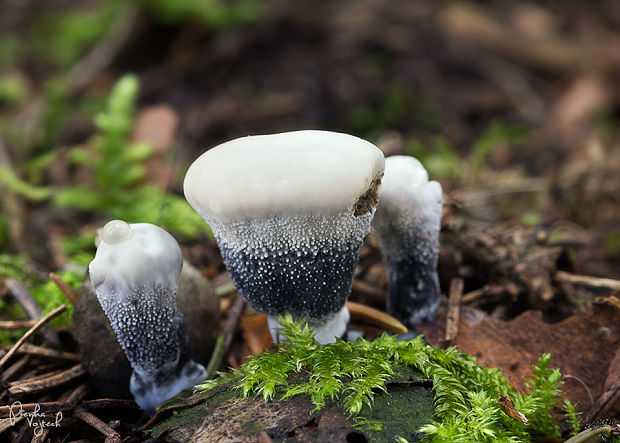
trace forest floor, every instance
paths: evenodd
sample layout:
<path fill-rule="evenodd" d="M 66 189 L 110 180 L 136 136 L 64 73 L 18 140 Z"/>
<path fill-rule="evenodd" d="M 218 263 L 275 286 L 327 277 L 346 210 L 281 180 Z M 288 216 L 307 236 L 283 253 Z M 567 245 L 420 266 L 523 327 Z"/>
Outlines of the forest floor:
<path fill-rule="evenodd" d="M 103 399 L 90 388 L 67 313 L 53 311 L 66 302 L 70 312 L 94 248 L 95 231 L 111 218 L 159 223 L 180 240 L 185 260 L 199 268 L 220 294 L 220 324 L 229 341 L 221 367 L 235 367 L 271 345 L 263 317 L 238 303 L 214 240 L 189 216 L 182 200 L 181 180 L 188 165 L 207 148 L 240 136 L 313 128 L 351 133 L 376 143 L 387 155 L 408 154 L 418 157 L 445 190 L 439 265 L 442 299 L 439 318 L 419 328 L 431 345 L 455 345 L 485 365 L 502 368 L 518 391 L 540 353 L 551 353 L 551 364 L 563 373 L 566 397 L 578 407 L 583 423 L 604 419 L 620 421 L 620 41 L 620 4 L 612 0 L 599 1 L 593 6 L 578 2 L 548 1 L 535 4 L 515 1 L 439 3 L 428 0 L 361 0 L 350 2 L 237 0 L 209 9 L 169 9 L 157 2 L 55 1 L 0 2 L 0 326 L 3 342 L 0 434 L 24 442 L 35 432 L 25 421 L 11 421 L 9 404 L 41 404 L 49 414 L 64 410 L 63 427 L 71 432 L 68 440 L 139 439 L 133 431 L 144 418 L 129 399 Z M 350 301 L 385 310 L 386 276 L 380 251 L 372 233 L 364 243 Z M 136 74 L 140 86 L 136 106 L 105 102 L 116 82 L 127 71 Z M 124 114 L 118 133 L 94 115 Z M 66 434 L 48 427 L 37 441 L 61 441 Z M 13 355 L 13 344 L 33 326 L 39 331 Z M 354 320 L 353 326 L 372 338 L 380 329 Z M 52 327 L 39 328 L 35 323 L 52 311 Z M 137 143 L 151 146 L 131 158 Z M 61 293 L 47 277 L 52 271 Z"/>

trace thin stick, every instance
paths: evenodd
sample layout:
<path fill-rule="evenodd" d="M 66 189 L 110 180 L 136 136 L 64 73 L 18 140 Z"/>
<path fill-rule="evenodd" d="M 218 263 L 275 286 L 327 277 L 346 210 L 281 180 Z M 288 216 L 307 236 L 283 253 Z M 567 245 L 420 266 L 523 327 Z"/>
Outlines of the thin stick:
<path fill-rule="evenodd" d="M 223 333 L 218 336 L 216 342 L 213 352 L 206 369 L 208 377 L 212 377 L 221 365 L 225 355 L 227 355 L 230 349 L 234 335 L 239 323 L 242 314 L 245 308 L 245 302 L 241 297 L 237 295 L 230 311 L 226 326 L 225 327 Z"/>
<path fill-rule="evenodd" d="M 30 360 L 30 356 L 26 355 L 14 363 L 10 366 L 3 372 L 1 377 L 2 383 L 7 383 L 20 371 L 28 364 Z"/>
<path fill-rule="evenodd" d="M 0 360 L 0 367 L 4 366 L 6 363 L 26 341 L 32 335 L 43 326 L 67 310 L 67 306 L 63 304 L 38 321 L 33 327 L 26 332 Z"/>
<path fill-rule="evenodd" d="M 5 278 L 5 285 L 13 297 L 25 311 L 32 320 L 37 320 L 41 317 L 42 309 L 25 287 L 14 277 Z"/>
<path fill-rule="evenodd" d="M 384 312 L 362 304 L 353 302 L 347 302 L 346 306 L 350 313 L 352 318 L 364 321 L 388 331 L 400 334 L 406 334 L 408 331 L 407 327 L 398 320 L 390 315 Z"/>
<path fill-rule="evenodd" d="M 88 383 L 83 383 L 77 387 L 67 398 L 66 401 L 69 403 L 78 402 L 82 400 L 89 393 L 90 389 L 90 384 Z"/>
<path fill-rule="evenodd" d="M 445 342 L 452 342 L 457 337 L 459 324 L 461 305 L 463 292 L 464 282 L 463 278 L 453 278 L 450 285 L 447 319 L 445 338 Z"/>
<path fill-rule="evenodd" d="M 12 277 L 10 277 L 5 280 L 5 285 L 11 294 L 12 296 L 25 311 L 32 320 L 39 321 L 42 314 L 42 309 L 37 302 L 24 286 L 16 279 Z M 57 334 L 55 330 L 51 328 L 44 328 L 41 332 L 46 341 L 53 347 L 60 347 L 60 342 Z"/>
<path fill-rule="evenodd" d="M 17 320 L 13 321 L 0 321 L 0 330 L 13 330 L 32 327 L 37 322 L 34 320 Z"/>
<path fill-rule="evenodd" d="M 17 416 L 16 411 L 20 410 L 26 413 L 32 412 L 36 410 L 40 413 L 54 413 L 60 411 L 64 411 L 72 409 L 75 405 L 65 402 L 57 402 L 51 402 L 29 403 L 3 406 L 0 407 L 0 418 L 10 417 L 11 413 L 11 408 L 13 408 L 13 414 Z"/>
<path fill-rule="evenodd" d="M 45 391 L 57 386 L 67 383 L 86 374 L 86 372 L 80 363 L 69 369 L 44 378 L 37 377 L 36 379 L 14 382 L 9 385 L 8 392 L 11 395 L 24 394 Z"/>
<path fill-rule="evenodd" d="M 121 438 L 120 434 L 113 429 L 104 422 L 92 414 L 80 408 L 79 408 L 74 411 L 73 416 L 85 422 L 98 431 L 102 434 L 106 436 L 106 442 L 121 442 Z"/>
<path fill-rule="evenodd" d="M 25 342 L 17 352 L 19 354 L 24 354 L 65 360 L 78 362 L 82 360 L 80 354 L 71 352 L 59 351 L 39 346 L 29 344 Z"/>
<path fill-rule="evenodd" d="M 591 409 L 586 417 L 587 422 L 590 422 L 597 418 L 601 416 L 603 411 L 604 411 L 620 401 L 620 378 L 608 389 L 602 394 Z"/>
<path fill-rule="evenodd" d="M 0 434 L 12 427 L 19 422 L 24 418 L 26 417 L 23 416 L 19 416 L 15 417 L 9 418 L 4 418 L 0 419 Z"/>
<path fill-rule="evenodd" d="M 50 430 L 50 428 L 43 428 L 40 432 L 35 434 L 33 439 L 32 439 L 31 443 L 44 443 L 46 440 Z"/>
<path fill-rule="evenodd" d="M 618 280 L 581 275 L 577 275 L 562 271 L 557 271 L 554 276 L 554 279 L 561 282 L 565 282 L 574 284 L 578 284 L 596 288 L 602 288 L 616 291 L 620 291 L 620 281 Z"/>
<path fill-rule="evenodd" d="M 60 291 L 64 294 L 68 301 L 73 305 L 75 305 L 78 296 L 78 292 L 70 285 L 60 277 L 56 274 L 50 271 L 49 277 L 56 285 Z"/>

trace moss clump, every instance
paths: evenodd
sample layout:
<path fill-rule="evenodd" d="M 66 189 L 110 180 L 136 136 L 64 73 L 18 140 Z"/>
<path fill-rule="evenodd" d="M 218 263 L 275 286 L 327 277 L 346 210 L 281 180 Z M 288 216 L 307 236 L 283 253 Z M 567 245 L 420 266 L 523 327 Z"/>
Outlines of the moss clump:
<path fill-rule="evenodd" d="M 474 358 L 455 349 L 443 350 L 426 345 L 421 336 L 411 340 L 401 340 L 386 334 L 371 342 L 361 339 L 350 342 L 338 341 L 334 344 L 320 345 L 306 324 L 295 322 L 288 316 L 279 320 L 283 328 L 282 332 L 287 338 L 279 350 L 257 355 L 232 374 L 221 374 L 218 379 L 205 382 L 197 389 L 206 390 L 231 381 L 243 396 L 257 395 L 268 401 L 276 397 L 284 400 L 299 395 L 309 396 L 316 410 L 323 408 L 328 401 L 338 402 L 343 408 L 362 428 L 366 427 L 370 433 L 382 431 L 384 420 L 377 420 L 366 413 L 373 409 L 377 393 L 387 393 L 387 384 L 405 369 L 416 368 L 432 383 L 435 405 L 432 422 L 420 427 L 418 431 L 429 441 L 490 441 L 518 442 L 529 441 L 533 435 L 559 435 L 558 427 L 553 424 L 550 412 L 555 406 L 560 395 L 561 377 L 559 371 L 548 368 L 550 354 L 543 355 L 533 367 L 535 376 L 526 381 L 531 391 L 521 395 L 508 383 L 508 379 L 499 369 L 489 368 L 477 364 Z M 503 395 L 508 395 L 513 401 L 516 408 L 528 417 L 529 423 L 523 423 L 508 416 L 501 409 L 497 400 Z"/>

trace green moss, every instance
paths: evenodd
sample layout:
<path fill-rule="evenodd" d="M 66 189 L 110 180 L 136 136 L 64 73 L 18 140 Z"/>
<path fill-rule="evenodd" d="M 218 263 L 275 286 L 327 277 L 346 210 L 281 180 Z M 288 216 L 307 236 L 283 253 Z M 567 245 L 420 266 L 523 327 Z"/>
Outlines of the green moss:
<path fill-rule="evenodd" d="M 530 392 L 519 394 L 508 382 L 501 370 L 478 365 L 473 357 L 452 348 L 444 350 L 426 345 L 421 336 L 411 340 L 400 340 L 386 334 L 371 342 L 361 339 L 350 342 L 338 341 L 334 344 L 320 345 L 314 340 L 312 331 L 304 324 L 295 322 L 288 316 L 280 319 L 286 340 L 279 350 L 256 355 L 247 363 L 230 374 L 222 374 L 218 379 L 205 382 L 197 389 L 208 390 L 225 383 L 234 384 L 239 395 L 263 397 L 265 401 L 277 398 L 283 400 L 299 395 L 308 396 L 315 405 L 315 410 L 325 407 L 328 402 L 337 402 L 364 429 L 371 433 L 391 432 L 401 426 L 389 421 L 406 419 L 420 413 L 415 429 L 409 428 L 404 435 L 394 433 L 393 438 L 415 438 L 419 432 L 429 441 L 493 441 L 518 442 L 529 441 L 532 435 L 559 435 L 559 428 L 553 423 L 550 412 L 555 406 L 560 395 L 561 377 L 559 371 L 548 368 L 550 355 L 544 354 L 533 368 L 534 376 L 525 380 Z M 422 410 L 415 413 L 411 411 L 411 400 L 405 390 L 396 388 L 397 395 L 390 393 L 389 384 L 413 369 L 418 371 L 431 382 L 434 395 L 434 408 L 431 422 L 420 427 L 431 408 L 427 405 L 420 405 Z M 513 400 L 515 407 L 529 418 L 529 423 L 525 424 L 506 415 L 501 409 L 497 400 L 502 395 L 507 395 Z M 400 404 L 396 409 L 386 407 L 392 401 Z"/>
<path fill-rule="evenodd" d="M 47 314 L 63 304 L 67 305 L 67 311 L 56 318 L 51 324 L 58 326 L 65 326 L 70 325 L 73 308 L 64 295 L 51 280 L 45 280 L 32 269 L 25 258 L 19 255 L 0 254 L 0 274 L 4 277 L 13 277 L 22 283 L 41 307 L 43 316 Z M 0 315 L 5 319 L 17 319 L 26 318 L 21 308 L 14 303 L 2 302 L 0 306 Z M 82 283 L 84 274 L 82 270 L 61 272 L 59 276 L 75 289 Z M 0 340 L 4 343 L 14 343 L 25 331 L 0 331 Z"/>

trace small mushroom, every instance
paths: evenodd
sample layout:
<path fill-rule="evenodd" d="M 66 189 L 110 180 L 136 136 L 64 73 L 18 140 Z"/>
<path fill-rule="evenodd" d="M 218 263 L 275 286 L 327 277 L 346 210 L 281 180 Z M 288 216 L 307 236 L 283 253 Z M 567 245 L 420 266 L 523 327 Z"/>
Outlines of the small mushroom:
<path fill-rule="evenodd" d="M 145 223 L 129 224 L 120 220 L 112 220 L 104 226 L 95 257 L 89 265 L 89 274 L 98 299 L 133 370 L 130 380 L 130 390 L 139 406 L 147 412 L 153 412 L 158 404 L 171 398 L 183 390 L 191 388 L 206 378 L 205 368 L 191 359 L 189 337 L 183 316 L 175 304 L 182 264 L 182 256 L 180 248 L 172 236 L 157 226 Z"/>
<path fill-rule="evenodd" d="M 427 172 L 418 160 L 409 156 L 391 156 L 385 160 L 385 173 L 379 193 L 380 200 L 373 223 L 374 228 L 386 260 L 388 283 L 387 311 L 409 327 L 413 327 L 417 324 L 432 320 L 436 314 L 440 299 L 440 290 L 437 270 L 439 234 L 442 214 L 442 189 L 438 182 L 429 180 Z"/>
<path fill-rule="evenodd" d="M 377 202 L 377 193 L 383 172 L 384 156 L 377 147 L 357 137 L 333 132 L 308 130 L 269 135 L 253 136 L 233 140 L 211 149 L 198 158 L 190 167 L 184 180 L 184 192 L 188 201 L 210 226 L 218 243 L 226 266 L 240 293 L 251 307 L 268 315 L 273 337 L 277 322 L 274 317 L 288 312 L 295 318 L 307 318 L 320 343 L 332 342 L 345 333 L 349 317 L 345 304 L 349 294 L 363 239 L 368 232 Z"/>

